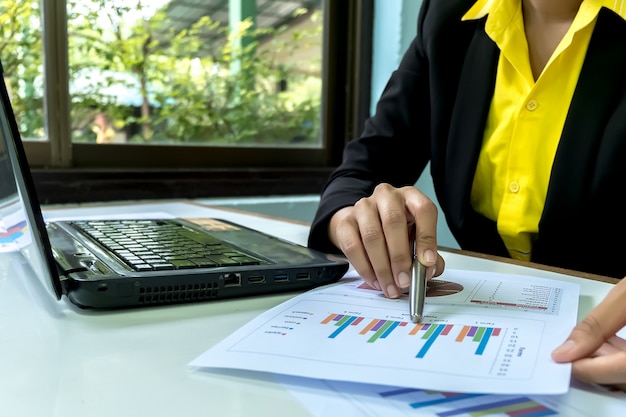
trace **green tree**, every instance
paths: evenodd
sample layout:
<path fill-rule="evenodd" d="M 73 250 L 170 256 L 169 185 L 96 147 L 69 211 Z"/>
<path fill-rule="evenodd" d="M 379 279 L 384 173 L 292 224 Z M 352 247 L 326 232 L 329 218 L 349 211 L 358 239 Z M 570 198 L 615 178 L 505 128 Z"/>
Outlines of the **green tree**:
<path fill-rule="evenodd" d="M 153 13 L 145 12 L 150 0 L 68 0 L 69 60 L 73 141 L 94 141 L 95 136 L 92 130 L 95 120 L 102 117 L 114 130 L 127 132 L 127 141 L 138 143 L 172 143 L 243 144 L 312 143 L 318 140 L 321 77 L 302 74 L 279 58 L 310 39 L 320 39 L 319 33 L 296 32 L 291 39 L 278 41 L 278 35 L 285 33 L 285 28 L 256 29 L 246 21 L 234 32 L 205 15 L 187 29 L 176 32 L 164 9 Z M 38 0 L 0 0 L 0 45 L 6 78 L 13 94 L 16 111 L 20 116 L 20 128 L 25 136 L 44 137 L 42 99 L 43 89 L 40 9 Z M 245 36 L 254 40 L 242 48 L 237 40 Z M 235 61 L 240 71 L 230 71 Z M 286 91 L 277 87 L 285 84 L 291 87 Z M 253 82 L 249 83 L 249 74 L 253 74 Z M 313 32 L 322 30 L 320 24 Z"/>
<path fill-rule="evenodd" d="M 0 0 L 0 55 L 4 72 L 4 76 L 12 101 L 21 134 L 25 137 L 34 138 L 40 138 L 45 135 L 44 128 L 42 95 L 43 91 L 43 81 L 41 72 L 43 60 L 42 51 L 40 10 L 39 1 L 35 0 Z"/>

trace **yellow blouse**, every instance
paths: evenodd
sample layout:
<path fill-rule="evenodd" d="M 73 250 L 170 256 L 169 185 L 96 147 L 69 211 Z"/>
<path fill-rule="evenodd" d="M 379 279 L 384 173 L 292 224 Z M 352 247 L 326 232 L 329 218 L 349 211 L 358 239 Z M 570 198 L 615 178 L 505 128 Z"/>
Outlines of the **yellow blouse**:
<path fill-rule="evenodd" d="M 623 1 L 605 0 L 584 0 L 573 23 L 535 82 L 531 71 L 520 0 L 480 0 L 464 15 L 464 20 L 477 19 L 487 15 L 486 32 L 501 50 L 497 71 L 495 90 L 489 112 L 482 147 L 471 191 L 471 204 L 476 211 L 497 222 L 498 231 L 512 258 L 530 261 L 533 236 L 537 233 L 548 187 L 552 165 L 573 94 L 600 8 L 605 7 L 620 12 Z"/>

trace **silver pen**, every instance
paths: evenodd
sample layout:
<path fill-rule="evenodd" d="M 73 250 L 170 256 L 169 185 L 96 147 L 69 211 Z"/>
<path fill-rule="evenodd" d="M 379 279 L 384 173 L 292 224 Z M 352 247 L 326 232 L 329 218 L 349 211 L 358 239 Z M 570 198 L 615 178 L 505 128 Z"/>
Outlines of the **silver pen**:
<path fill-rule="evenodd" d="M 409 293 L 409 307 L 411 320 L 415 323 L 419 323 L 422 318 L 425 301 L 427 285 L 426 282 L 426 269 L 418 260 L 416 255 L 413 260 Z"/>

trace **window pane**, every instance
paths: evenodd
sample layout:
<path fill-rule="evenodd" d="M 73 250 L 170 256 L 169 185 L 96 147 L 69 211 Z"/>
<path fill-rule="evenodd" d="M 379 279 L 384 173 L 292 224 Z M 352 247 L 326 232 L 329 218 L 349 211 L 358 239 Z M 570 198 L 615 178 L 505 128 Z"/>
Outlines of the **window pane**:
<path fill-rule="evenodd" d="M 181 144 L 224 146 L 320 147 L 322 27 L 321 1 L 230 0 L 68 0 L 68 20 L 72 139 L 74 143 Z"/>
<path fill-rule="evenodd" d="M 43 103 L 43 49 L 41 27 L 41 13 L 39 0 L 0 0 L 0 47 L 2 63 L 6 83 L 16 116 L 19 129 L 24 139 L 42 139 L 46 138 Z"/>

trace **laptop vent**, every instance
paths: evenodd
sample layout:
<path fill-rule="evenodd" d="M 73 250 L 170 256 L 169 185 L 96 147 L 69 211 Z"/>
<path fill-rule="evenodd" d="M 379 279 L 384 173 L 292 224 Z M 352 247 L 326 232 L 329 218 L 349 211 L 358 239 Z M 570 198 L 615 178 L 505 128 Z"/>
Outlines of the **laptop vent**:
<path fill-rule="evenodd" d="M 216 297 L 218 292 L 218 283 L 210 283 L 206 284 L 203 283 L 199 284 L 180 285 L 170 286 L 164 286 L 144 287 L 140 288 L 139 304 L 165 304 L 190 302 L 208 300 Z"/>

